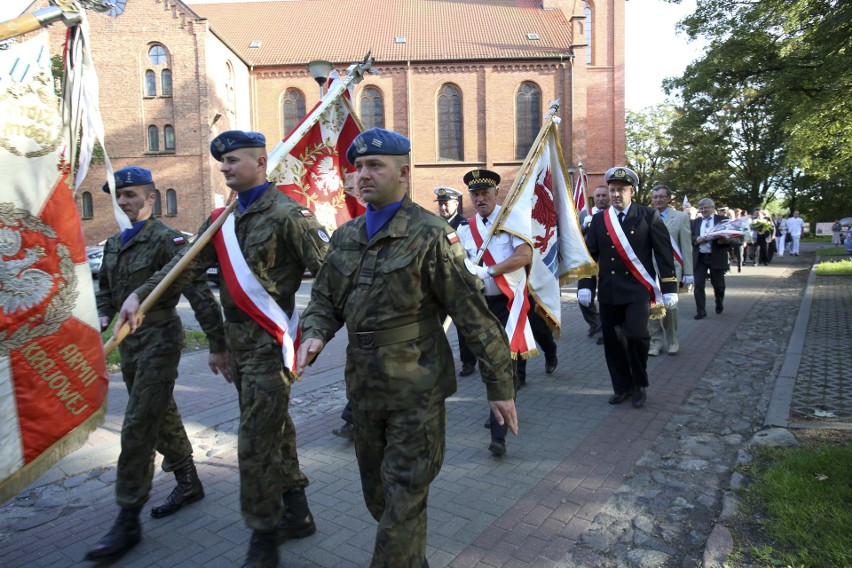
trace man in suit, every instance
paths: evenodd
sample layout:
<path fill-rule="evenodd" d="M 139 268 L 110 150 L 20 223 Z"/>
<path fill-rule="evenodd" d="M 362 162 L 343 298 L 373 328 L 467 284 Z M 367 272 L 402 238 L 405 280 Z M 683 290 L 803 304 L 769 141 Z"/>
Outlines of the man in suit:
<path fill-rule="evenodd" d="M 612 404 L 619 404 L 631 397 L 634 408 L 640 408 L 645 402 L 648 383 L 647 362 L 650 339 L 648 328 L 649 317 L 664 317 L 666 308 L 674 308 L 677 304 L 677 284 L 671 243 L 668 232 L 657 211 L 632 201 L 638 181 L 638 174 L 625 167 L 613 167 L 605 175 L 610 197 L 610 208 L 594 215 L 585 237 L 587 248 L 599 265 L 598 294 L 606 360 L 614 391 L 608 402 Z M 590 279 L 582 279 L 578 291 L 578 301 L 587 307 L 591 301 Z"/>
<path fill-rule="evenodd" d="M 658 184 L 652 190 L 651 197 L 653 206 L 659 213 L 669 233 L 675 255 L 675 267 L 677 280 L 686 287 L 693 283 L 692 244 L 690 221 L 687 214 L 675 210 L 669 205 L 672 199 L 671 190 L 667 185 Z M 663 348 L 664 336 L 668 343 L 668 354 L 673 355 L 677 354 L 679 350 L 679 345 L 677 333 L 678 327 L 678 311 L 676 307 L 667 310 L 664 318 L 657 320 L 649 319 L 649 331 L 651 338 L 651 344 L 649 350 L 649 356 L 658 356 Z"/>
<path fill-rule="evenodd" d="M 721 314 L 724 308 L 725 282 L 724 274 L 728 269 L 728 255 L 730 248 L 730 240 L 723 238 L 704 237 L 712 227 L 729 219 L 715 213 L 715 202 L 709 198 L 702 198 L 698 205 L 700 216 L 692 222 L 694 293 L 697 311 L 695 319 L 700 320 L 707 316 L 705 305 L 705 284 L 708 272 L 714 292 L 716 308 L 716 313 Z"/>
<path fill-rule="evenodd" d="M 589 288 L 592 294 L 592 298 L 588 306 L 580 305 L 580 310 L 583 317 L 589 327 L 588 334 L 589 337 L 597 336 L 596 341 L 598 345 L 603 345 L 603 338 L 599 313 L 595 301 L 595 293 L 597 285 L 597 277 L 592 276 Z M 607 185 L 601 185 L 595 189 L 593 195 L 594 205 L 590 213 L 584 208 L 579 215 L 579 220 L 582 232 L 584 237 L 587 232 L 594 214 L 609 207 L 609 191 Z"/>

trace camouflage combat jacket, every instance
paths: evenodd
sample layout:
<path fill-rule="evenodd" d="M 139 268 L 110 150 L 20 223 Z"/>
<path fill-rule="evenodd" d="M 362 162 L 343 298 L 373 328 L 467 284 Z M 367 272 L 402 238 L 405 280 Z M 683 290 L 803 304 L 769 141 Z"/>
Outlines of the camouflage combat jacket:
<path fill-rule="evenodd" d="M 442 308 L 449 314 L 479 360 L 489 400 L 509 400 L 513 398 L 511 355 L 503 327 L 488 309 L 480 289 L 481 282 L 466 270 L 463 263 L 465 253 L 452 229 L 445 221 L 415 204 L 406 196 L 400 209 L 385 227 L 367 240 L 365 214 L 344 224 L 332 235 L 330 251 L 313 287 L 311 302 L 301 318 L 302 339 L 317 338 L 327 343 L 345 322 L 350 334 L 346 365 L 347 396 L 357 408 L 369 410 L 393 410 L 420 407 L 448 398 L 457 389 L 453 354 L 443 329 L 426 324 L 436 321 Z M 427 332 L 421 336 L 385 345 L 399 331 L 417 322 L 422 322 Z M 370 333 L 382 330 L 383 341 L 377 346 L 369 346 Z"/>
<path fill-rule="evenodd" d="M 98 315 L 112 319 L 119 310 L 124 300 L 156 272 L 167 264 L 188 246 L 183 234 L 154 218 L 150 218 L 141 230 L 125 246 L 121 245 L 121 232 L 109 238 L 105 245 L 102 265 L 99 275 L 99 290 L 96 295 Z M 145 329 L 145 323 L 151 325 L 171 317 L 182 293 L 189 301 L 194 311 L 196 318 L 207 336 L 211 352 L 220 352 L 225 350 L 224 334 L 220 309 L 204 278 L 186 280 L 181 287 L 171 287 L 148 312 L 140 332 Z M 170 325 L 179 325 L 181 320 L 177 320 Z"/>
<path fill-rule="evenodd" d="M 299 287 L 306 268 L 314 274 L 318 273 L 328 247 L 326 234 L 310 210 L 305 208 L 279 191 L 273 184 L 243 212 L 239 206 L 234 209 L 235 231 L 240 248 L 251 271 L 269 294 L 288 315 L 292 316 L 295 305 L 295 294 Z M 223 280 L 219 298 L 225 315 L 229 349 L 250 350 L 269 343 L 277 343 L 274 337 L 238 308 Z M 211 240 L 192 261 L 170 289 L 181 286 L 206 273 L 207 268 L 218 265 L 217 252 Z M 170 265 L 164 268 L 136 290 L 141 298 L 145 298 L 179 258 L 175 258 Z M 211 223 L 209 217 L 197 231 L 200 236 Z"/>

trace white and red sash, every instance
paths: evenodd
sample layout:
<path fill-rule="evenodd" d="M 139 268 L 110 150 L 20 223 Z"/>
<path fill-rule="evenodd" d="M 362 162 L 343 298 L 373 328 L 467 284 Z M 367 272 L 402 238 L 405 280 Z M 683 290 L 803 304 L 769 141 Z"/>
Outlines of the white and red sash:
<path fill-rule="evenodd" d="M 662 305 L 663 300 L 660 287 L 641 262 L 629 242 L 617 217 L 615 207 L 609 207 L 602 217 L 618 254 L 633 276 L 648 290 L 652 307 L 657 304 Z"/>
<path fill-rule="evenodd" d="M 527 292 L 527 281 L 525 269 L 518 269 L 521 278 L 517 286 L 513 289 L 504 275 L 494 275 L 494 280 L 499 288 L 508 298 L 509 317 L 506 326 L 506 332 L 509 339 L 511 352 L 524 358 L 537 354 L 535 342 L 529 322 L 528 315 L 530 307 L 529 296 Z M 477 216 L 473 215 L 469 220 L 468 225 L 474 242 L 480 250 L 483 245 L 483 239 L 477 227 Z M 485 249 L 482 259 L 486 266 L 492 266 L 497 263 L 489 251 Z M 515 301 L 517 297 L 521 301 Z"/>
<path fill-rule="evenodd" d="M 673 235 L 670 234 L 670 239 L 673 250 L 674 259 L 683 267 L 684 263 L 682 253 Z"/>
<path fill-rule="evenodd" d="M 296 354 L 300 339 L 298 310 L 295 308 L 291 319 L 261 284 L 250 269 L 240 248 L 236 237 L 234 215 L 230 215 L 213 238 L 222 273 L 230 294 L 237 306 L 247 314 L 266 331 L 273 335 L 281 346 L 284 364 L 291 372 L 295 373 L 296 365 Z M 223 213 L 224 207 L 213 211 L 211 218 L 214 222 Z"/>

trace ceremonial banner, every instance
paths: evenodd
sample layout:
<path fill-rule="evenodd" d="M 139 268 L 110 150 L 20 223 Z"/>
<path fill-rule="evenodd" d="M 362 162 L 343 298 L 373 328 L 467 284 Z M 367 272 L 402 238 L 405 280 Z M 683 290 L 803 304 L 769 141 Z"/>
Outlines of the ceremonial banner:
<path fill-rule="evenodd" d="M 365 212 L 365 207 L 357 198 L 350 180 L 354 169 L 345 159 L 346 152 L 354 139 L 361 131 L 347 104 L 351 99 L 351 88 L 335 101 L 323 112 L 318 121 L 269 174 L 269 179 L 278 185 L 279 189 L 298 202 L 312 210 L 320 223 L 332 233 L 339 225 Z M 339 79 L 338 73 L 332 72 L 329 88 Z M 305 121 L 322 102 L 321 100 L 306 116 Z M 293 133 L 300 131 L 297 125 Z"/>
<path fill-rule="evenodd" d="M 0 167 L 0 268 L 0 459 L 0 503 L 17 493 L 58 460 L 81 445 L 104 417 L 108 384 L 92 283 L 79 216 L 68 182 L 69 164 L 62 159 L 65 147 L 63 124 L 51 75 L 47 33 L 43 33 L 36 38 L 0 51 Z"/>
<path fill-rule="evenodd" d="M 522 184 L 511 189 L 518 192 L 518 196 L 508 195 L 504 202 L 509 208 L 508 214 L 501 223 L 501 229 L 525 239 L 533 249 L 533 258 L 527 282 L 528 290 L 537 303 L 536 311 L 542 316 L 558 338 L 561 331 L 560 285 L 597 272 L 597 266 L 587 250 L 579 224 L 577 211 L 569 193 L 569 181 L 555 122 L 545 125 L 546 130 L 538 147 L 529 160 L 529 170 Z"/>

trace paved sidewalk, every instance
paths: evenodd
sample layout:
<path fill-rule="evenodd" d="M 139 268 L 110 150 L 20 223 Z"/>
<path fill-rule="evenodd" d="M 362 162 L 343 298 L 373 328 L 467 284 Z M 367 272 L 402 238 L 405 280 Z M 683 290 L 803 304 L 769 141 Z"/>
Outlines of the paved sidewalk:
<path fill-rule="evenodd" d="M 427 555 L 431 568 L 577 566 L 571 556 L 596 517 L 619 506 L 620 491 L 634 474 L 674 417 L 688 407 L 690 394 L 701 381 L 706 381 L 713 361 L 760 299 L 793 270 L 808 269 L 813 256 L 808 254 L 730 275 L 724 314 L 695 322 L 692 296 L 680 295 L 680 355 L 650 358 L 648 401 L 643 409 L 606 404 L 611 389 L 601 347 L 588 337 L 571 288 L 563 289 L 563 333 L 559 345 L 560 364 L 554 375 L 545 375 L 543 357 L 528 364 L 528 386 L 519 393 L 520 436 L 508 440 L 508 456 L 494 459 L 487 450 L 489 432 L 481 426 L 488 413 L 479 375 L 459 379 L 459 390 L 448 402 L 447 451 L 443 470 L 431 488 Z M 134 567 L 201 566 L 206 568 L 241 565 L 250 537 L 239 514 L 236 433 L 238 414 L 235 389 L 208 371 L 205 352 L 183 357 L 175 396 L 194 445 L 207 498 L 165 519 L 154 520 L 143 510 L 144 541 L 114 565 Z M 293 387 L 292 404 L 302 465 L 311 482 L 307 494 L 318 525 L 317 535 L 281 546 L 282 566 L 336 568 L 369 566 L 376 524 L 364 507 L 353 446 L 331 434 L 345 401 L 342 385 L 343 344 L 339 334 L 302 382 Z M 84 448 L 65 458 L 23 493 L 0 509 L 0 566 L 79 566 L 86 550 L 108 530 L 117 514 L 112 492 L 121 416 L 126 394 L 119 376 L 112 376 L 110 390 L 110 408 L 105 425 L 94 434 Z M 634 539 L 634 551 L 614 563 L 621 566 L 684 565 L 675 547 Z M 802 332 L 809 319 L 800 317 L 792 335 L 804 337 L 804 353 L 836 331 L 827 330 L 828 317 Z M 850 327 L 849 278 L 832 287 L 834 298 L 847 294 L 831 325 Z M 173 477 L 159 473 L 155 478 L 151 504 L 163 500 L 173 486 Z M 707 490 L 706 502 L 689 504 L 719 514 L 722 491 Z M 703 546 L 713 523 L 694 525 L 689 536 Z M 723 408 L 714 410 L 722 421 L 736 422 Z M 830 367 L 814 368 L 807 375 L 817 377 Z M 651 518 L 649 531 L 663 520 Z M 768 389 L 776 376 L 767 373 Z M 825 300 L 816 293 L 814 307 Z M 777 395 L 792 397 L 792 388 Z M 849 424 L 849 414 L 836 417 Z M 831 356 L 831 345 L 820 356 Z M 778 338 L 782 349 L 788 338 Z"/>

